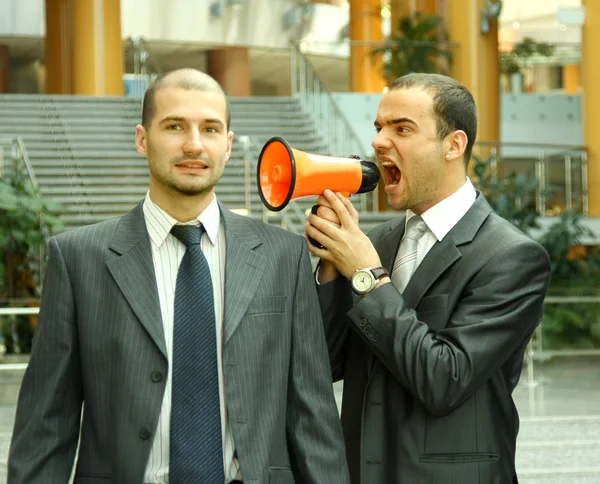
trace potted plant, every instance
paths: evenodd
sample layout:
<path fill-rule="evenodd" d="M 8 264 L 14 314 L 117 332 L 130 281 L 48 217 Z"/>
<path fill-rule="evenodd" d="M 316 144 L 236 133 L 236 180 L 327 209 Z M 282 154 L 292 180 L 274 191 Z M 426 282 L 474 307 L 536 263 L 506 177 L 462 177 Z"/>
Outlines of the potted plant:
<path fill-rule="evenodd" d="M 549 57 L 553 55 L 555 48 L 553 45 L 537 41 L 530 37 L 525 37 L 522 41 L 516 44 L 510 52 L 501 54 L 500 59 L 500 72 L 505 75 L 511 92 L 523 92 L 523 74 L 522 69 L 532 57 L 538 56 L 543 57 Z"/>
<path fill-rule="evenodd" d="M 447 73 L 449 63 L 452 57 L 446 34 L 442 28 L 443 18 L 436 15 L 427 15 L 417 11 L 413 16 L 401 18 L 396 29 L 382 48 L 374 49 L 374 54 L 383 56 L 384 76 L 389 82 L 405 74 L 413 72 Z"/>
<path fill-rule="evenodd" d="M 12 167 L 5 171 L 0 182 L 0 298 L 4 305 L 14 306 L 32 303 L 37 304 L 41 282 L 41 270 L 44 264 L 43 255 L 48 236 L 65 228 L 56 213 L 63 210 L 62 205 L 40 196 L 39 190 L 34 185 L 15 159 Z M 31 337 L 38 317 L 20 316 L 10 316 L 0 319 L 1 332 L 7 352 L 16 347 L 23 351 L 27 351 L 31 343 Z"/>

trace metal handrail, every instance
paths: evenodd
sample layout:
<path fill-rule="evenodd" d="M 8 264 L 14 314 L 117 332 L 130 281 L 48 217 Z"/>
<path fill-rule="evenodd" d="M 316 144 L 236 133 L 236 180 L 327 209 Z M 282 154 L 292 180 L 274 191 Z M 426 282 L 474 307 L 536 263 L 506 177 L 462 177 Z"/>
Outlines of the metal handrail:
<path fill-rule="evenodd" d="M 16 136 L 15 140 L 17 147 L 22 159 L 25 164 L 27 172 L 32 184 L 37 189 L 40 187 L 34 173 L 32 165 L 28 154 L 25 145 L 21 136 Z"/>
<path fill-rule="evenodd" d="M 536 177 L 539 181 L 535 197 L 536 210 L 539 215 L 545 216 L 547 207 L 546 188 L 550 183 L 548 166 L 559 164 L 563 166 L 564 178 L 565 209 L 569 211 L 573 209 L 574 194 L 578 194 L 577 199 L 579 206 L 577 210 L 587 216 L 588 212 L 587 162 L 587 148 L 579 145 L 549 144 L 491 141 L 476 141 L 474 148 L 475 154 L 478 148 L 489 150 L 491 175 L 492 180 L 496 181 L 498 177 L 499 166 L 502 164 L 506 166 L 512 163 L 533 163 Z M 515 152 L 509 156 L 505 155 L 507 150 L 521 148 L 532 151 L 523 153 Z M 573 178 L 573 169 L 579 170 L 578 183 Z"/>
<path fill-rule="evenodd" d="M 158 60 L 154 54 L 153 55 L 145 39 L 140 36 L 129 37 L 128 40 L 132 47 L 133 51 L 133 60 L 134 74 L 136 75 L 135 90 L 135 97 L 142 97 L 145 91 L 142 80 L 143 81 L 151 82 L 154 76 L 162 74 L 162 69 Z"/>
<path fill-rule="evenodd" d="M 290 47 L 291 88 L 292 95 L 298 99 L 304 112 L 310 115 L 319 132 L 325 134 L 325 141 L 329 150 L 329 155 L 336 156 L 345 156 L 356 155 L 364 160 L 368 160 L 368 155 L 364 150 L 359 138 L 352 125 L 338 106 L 332 94 L 296 41 L 291 40 Z M 360 210 L 378 211 L 378 201 L 377 188 L 369 194 L 361 194 L 356 207 Z"/>

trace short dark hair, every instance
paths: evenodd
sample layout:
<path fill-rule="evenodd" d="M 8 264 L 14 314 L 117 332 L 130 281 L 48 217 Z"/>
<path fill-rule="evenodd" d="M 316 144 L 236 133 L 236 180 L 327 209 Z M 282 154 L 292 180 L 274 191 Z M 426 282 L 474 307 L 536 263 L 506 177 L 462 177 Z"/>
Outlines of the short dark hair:
<path fill-rule="evenodd" d="M 393 81 L 388 90 L 419 88 L 431 94 L 433 99 L 433 113 L 436 120 L 437 134 L 440 139 L 457 130 L 465 131 L 468 141 L 465 150 L 465 166 L 468 166 L 477 133 L 477 113 L 474 98 L 467 88 L 453 78 L 439 74 L 423 73 L 411 73 L 400 77 Z"/>
<path fill-rule="evenodd" d="M 186 68 L 172 71 L 156 78 L 147 89 L 144 95 L 142 107 L 142 118 L 141 123 L 144 128 L 148 129 L 152 123 L 156 110 L 155 97 L 158 90 L 162 88 L 171 87 L 175 87 L 190 90 L 198 90 L 208 92 L 218 92 L 222 93 L 226 104 L 226 127 L 229 131 L 231 119 L 231 114 L 230 103 L 221 86 L 209 75 L 194 69 Z"/>

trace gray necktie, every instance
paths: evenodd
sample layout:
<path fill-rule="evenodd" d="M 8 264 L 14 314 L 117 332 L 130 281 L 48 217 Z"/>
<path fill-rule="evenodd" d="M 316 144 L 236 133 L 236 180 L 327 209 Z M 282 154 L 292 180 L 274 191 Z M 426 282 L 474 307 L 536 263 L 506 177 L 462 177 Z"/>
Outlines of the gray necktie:
<path fill-rule="evenodd" d="M 392 270 L 391 279 L 399 292 L 403 293 L 417 266 L 418 246 L 418 240 L 427 229 L 427 226 L 420 216 L 414 216 L 408 221 L 405 234 L 401 242 L 395 262 Z"/>
<path fill-rule="evenodd" d="M 175 294 L 173 340 L 172 398 L 169 479 L 171 484 L 224 483 L 224 476 L 217 359 L 215 316 L 212 281 L 209 267 L 200 245 L 203 228 L 189 225 L 175 225 L 170 232 L 188 247 L 178 269 Z"/>

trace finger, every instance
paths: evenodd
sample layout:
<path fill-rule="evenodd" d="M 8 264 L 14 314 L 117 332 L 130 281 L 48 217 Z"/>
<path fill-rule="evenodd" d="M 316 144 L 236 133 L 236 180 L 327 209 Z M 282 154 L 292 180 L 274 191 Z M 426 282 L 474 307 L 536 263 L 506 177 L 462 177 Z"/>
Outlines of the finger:
<path fill-rule="evenodd" d="M 339 194 L 338 193 L 338 198 L 342 197 L 341 198 L 341 199 L 344 205 L 355 222 L 358 222 L 359 218 L 359 214 L 349 198 L 343 197 L 343 195 Z"/>
<path fill-rule="evenodd" d="M 319 196 L 316 203 L 320 206 L 324 206 L 330 208 L 331 208 L 331 206 L 329 202 L 325 196 L 323 195 L 319 195 Z"/>
<path fill-rule="evenodd" d="M 332 238 L 322 231 L 317 227 L 310 223 L 306 226 L 305 231 L 310 245 L 317 249 L 318 247 L 314 245 L 310 239 L 312 239 L 322 246 L 324 248 L 320 250 L 326 250 L 333 243 Z M 331 225 L 327 222 L 322 221 L 318 220 L 327 227 L 331 227 Z"/>
<path fill-rule="evenodd" d="M 316 215 L 312 214 L 308 216 L 308 226 L 312 225 L 316 229 L 322 232 L 326 235 L 331 239 L 337 240 L 339 237 L 340 225 L 331 222 L 327 220 L 323 219 Z"/>
<path fill-rule="evenodd" d="M 337 226 L 341 225 L 340 222 L 339 218 L 334 210 L 328 207 L 323 206 L 319 206 L 319 207 L 316 214 L 321 218 L 337 225 Z"/>
<path fill-rule="evenodd" d="M 325 190 L 324 194 L 330 203 L 332 208 L 336 213 L 339 218 L 342 227 L 348 227 L 357 224 L 352 218 L 346 207 L 342 201 L 343 196 L 334 194 L 331 190 Z"/>

